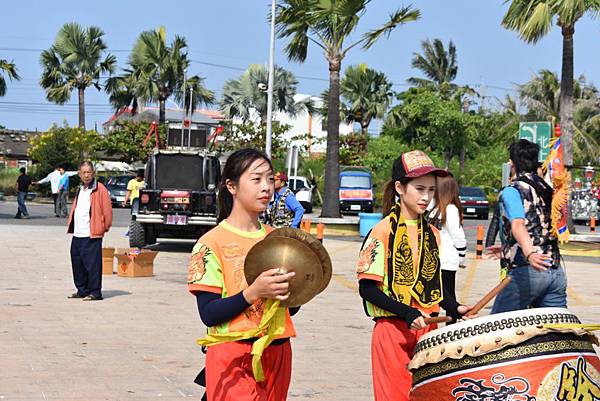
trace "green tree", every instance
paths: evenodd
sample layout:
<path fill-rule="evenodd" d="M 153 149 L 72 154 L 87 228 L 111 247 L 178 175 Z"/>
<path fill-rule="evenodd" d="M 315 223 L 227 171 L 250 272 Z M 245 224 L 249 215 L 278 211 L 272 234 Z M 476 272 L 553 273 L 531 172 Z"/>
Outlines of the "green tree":
<path fill-rule="evenodd" d="M 389 106 L 393 96 L 392 85 L 384 73 L 371 69 L 365 64 L 360 64 L 356 66 L 351 66 L 347 68 L 341 82 L 340 90 L 342 99 L 342 113 L 345 117 L 347 121 L 359 123 L 363 134 L 367 136 L 369 125 L 374 118 L 383 118 Z"/>
<path fill-rule="evenodd" d="M 573 53 L 574 45 L 573 40 L 576 23 L 586 14 L 596 17 L 600 11 L 600 1 L 594 0 L 510 0 L 510 5 L 502 21 L 502 25 L 507 29 L 517 31 L 522 39 L 529 43 L 535 43 L 547 34 L 555 23 L 561 30 L 563 44 L 562 55 L 561 88 L 560 93 L 560 123 L 562 131 L 562 141 L 564 152 L 565 164 L 570 167 L 573 163 L 573 113 L 574 91 L 574 62 Z"/>
<path fill-rule="evenodd" d="M 348 166 L 362 166 L 364 157 L 367 153 L 369 136 L 365 133 L 354 132 L 340 137 L 340 164 Z"/>
<path fill-rule="evenodd" d="M 119 156 L 121 161 L 129 163 L 140 161 L 145 162 L 155 146 L 155 139 L 153 135 L 143 147 L 143 143 L 147 136 L 150 126 L 149 122 L 125 121 L 117 121 L 111 131 L 103 137 L 98 146 L 97 150 L 111 156 Z M 164 143 L 166 139 L 166 129 L 165 125 L 158 125 L 159 143 Z"/>
<path fill-rule="evenodd" d="M 439 93 L 434 91 L 430 88 L 413 88 L 401 94 L 402 103 L 391 110 L 384 125 L 383 134 L 393 136 L 409 144 L 429 147 L 443 154 L 446 168 L 450 165 L 451 160 L 456 156 L 460 156 L 463 149 L 467 155 L 472 150 L 482 122 L 480 116 L 470 113 L 464 113 L 460 99 L 446 99 Z M 461 158 L 461 171 L 465 160 Z"/>
<path fill-rule="evenodd" d="M 69 169 L 77 169 L 77 165 L 80 160 L 79 156 L 82 154 L 94 155 L 100 139 L 99 135 L 94 131 L 86 131 L 81 128 L 70 127 L 67 125 L 60 127 L 54 124 L 49 130 L 34 137 L 30 141 L 30 147 L 28 151 L 30 157 L 39 164 L 37 171 L 40 177 L 42 177 L 53 170 L 58 165 L 62 165 Z"/>
<path fill-rule="evenodd" d="M 19 77 L 18 71 L 15 64 L 6 60 L 0 58 L 0 98 L 6 94 L 7 86 L 6 81 L 3 75 L 5 74 L 10 80 L 20 80 L 20 75 Z"/>
<path fill-rule="evenodd" d="M 239 78 L 226 81 L 223 88 L 223 94 L 220 106 L 226 118 L 232 119 L 236 117 L 246 122 L 252 121 L 255 116 L 253 112 L 259 117 L 262 124 L 266 124 L 267 114 L 267 99 L 266 86 L 268 82 L 268 70 L 264 65 L 252 64 Z M 299 102 L 294 101 L 298 82 L 293 73 L 275 65 L 273 89 L 274 87 L 273 107 L 275 111 L 283 112 L 293 116 L 302 110 L 315 111 L 310 100 Z"/>
<path fill-rule="evenodd" d="M 76 23 L 66 23 L 59 31 L 54 43 L 49 49 L 42 51 L 40 60 L 43 70 L 39 84 L 45 89 L 47 100 L 59 104 L 64 104 L 69 101 L 73 90 L 77 90 L 79 110 L 79 127 L 85 130 L 85 90 L 93 84 L 98 90 L 102 89 L 99 82 L 102 74 L 113 74 L 116 64 L 116 59 L 113 55 L 106 53 L 107 46 L 103 40 L 104 33 L 100 28 L 93 26 L 84 28 Z"/>
<path fill-rule="evenodd" d="M 327 146 L 324 202 L 322 212 L 323 217 L 339 217 L 339 153 L 340 95 L 340 72 L 343 59 L 350 50 L 358 46 L 368 49 L 382 36 L 390 34 L 397 26 L 417 20 L 420 16 L 419 10 L 408 7 L 402 8 L 391 14 L 389 20 L 381 26 L 367 32 L 354 42 L 350 42 L 350 36 L 355 33 L 358 24 L 365 13 L 370 0 L 282 0 L 277 7 L 276 20 L 279 38 L 290 38 L 285 50 L 290 60 L 303 62 L 307 59 L 309 43 L 317 46 L 323 53 L 328 63 L 329 75 L 329 91 L 327 121 Z"/>
<path fill-rule="evenodd" d="M 204 79 L 196 75 L 191 76 L 184 80 L 185 71 L 189 68 L 190 61 L 188 57 L 186 39 L 177 35 L 171 44 L 167 44 L 165 27 L 161 27 L 151 31 L 145 31 L 140 34 L 129 57 L 128 67 L 124 70 L 124 74 L 111 80 L 107 85 L 107 91 L 110 96 L 110 101 L 116 109 L 132 105 L 136 110 L 138 105 L 156 102 L 159 106 L 159 123 L 164 123 L 166 119 L 166 100 L 172 97 L 188 110 L 191 106 L 194 110 L 199 104 L 212 104 L 215 100 L 214 93 L 203 86 Z M 190 104 L 190 87 L 192 91 L 192 104 Z M 185 85 L 185 105 L 183 90 Z"/>
<path fill-rule="evenodd" d="M 226 140 L 217 144 L 217 148 L 222 152 L 229 152 L 248 147 L 252 148 L 261 149 L 265 149 L 266 128 L 266 124 L 259 124 L 252 122 L 244 122 L 240 124 L 236 124 L 229 122 L 224 125 L 224 130 L 222 135 Z M 284 124 L 274 121 L 272 128 L 272 158 L 274 162 L 278 160 L 285 160 L 286 154 L 290 142 L 284 139 L 284 134 L 290 129 L 289 125 Z"/>
<path fill-rule="evenodd" d="M 447 93 L 459 88 L 453 82 L 456 78 L 458 70 L 456 48 L 453 42 L 449 41 L 447 51 L 442 41 L 436 38 L 433 41 L 425 40 L 421 42 L 422 54 L 415 52 L 412 61 L 412 67 L 421 71 L 427 78 L 411 77 L 408 81 L 412 84 L 419 87 L 432 87 L 443 93 Z"/>

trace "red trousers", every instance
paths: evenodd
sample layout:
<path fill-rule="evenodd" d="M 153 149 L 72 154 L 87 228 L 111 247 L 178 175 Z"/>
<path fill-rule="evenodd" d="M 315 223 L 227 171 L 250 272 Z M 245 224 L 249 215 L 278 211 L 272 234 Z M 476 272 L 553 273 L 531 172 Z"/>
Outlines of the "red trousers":
<path fill-rule="evenodd" d="M 431 326 L 421 330 L 411 330 L 405 321 L 397 318 L 379 318 L 376 322 L 373 332 L 372 341 L 372 370 L 375 401 L 409 401 L 409 395 L 412 385 L 412 376 L 407 367 L 412 357 L 418 339 L 424 334 L 436 328 Z"/>
<path fill-rule="evenodd" d="M 271 345 L 265 350 L 261 359 L 265 378 L 263 382 L 256 382 L 253 375 L 251 350 L 253 344 L 240 342 L 230 342 L 208 347 L 206 358 L 206 391 L 208 401 L 286 401 L 291 377 L 292 354 L 290 342 L 288 341 L 280 345 Z"/>

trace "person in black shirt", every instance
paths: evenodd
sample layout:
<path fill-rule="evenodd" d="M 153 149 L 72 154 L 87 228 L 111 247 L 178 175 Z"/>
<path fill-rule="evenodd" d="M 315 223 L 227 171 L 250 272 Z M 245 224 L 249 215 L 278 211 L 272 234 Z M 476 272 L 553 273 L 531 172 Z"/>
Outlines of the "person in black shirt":
<path fill-rule="evenodd" d="M 31 178 L 26 174 L 26 170 L 23 166 L 20 170 L 20 174 L 16 182 L 16 186 L 18 207 L 17 213 L 15 218 L 19 219 L 21 218 L 25 219 L 29 219 L 29 214 L 25 204 L 25 199 L 30 186 L 32 182 Z"/>

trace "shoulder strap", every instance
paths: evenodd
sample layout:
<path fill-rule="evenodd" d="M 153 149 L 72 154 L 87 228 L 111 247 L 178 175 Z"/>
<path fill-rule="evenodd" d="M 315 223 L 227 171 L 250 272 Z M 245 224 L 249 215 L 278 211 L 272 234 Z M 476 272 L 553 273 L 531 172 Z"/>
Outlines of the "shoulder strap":
<path fill-rule="evenodd" d="M 521 176 L 516 179 L 516 181 L 520 181 L 525 183 L 531 186 L 539 197 L 542 198 L 546 207 L 550 207 L 552 202 L 553 189 L 546 183 L 542 180 L 537 180 L 535 181 L 525 176 Z"/>

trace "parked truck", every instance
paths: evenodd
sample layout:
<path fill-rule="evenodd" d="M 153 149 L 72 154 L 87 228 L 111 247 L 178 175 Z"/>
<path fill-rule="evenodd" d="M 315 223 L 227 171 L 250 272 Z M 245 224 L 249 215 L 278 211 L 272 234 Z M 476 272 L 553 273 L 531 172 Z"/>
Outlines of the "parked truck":
<path fill-rule="evenodd" d="M 368 168 L 362 167 L 351 166 L 349 167 L 342 167 L 340 174 L 339 190 L 340 208 L 340 213 L 353 214 L 357 214 L 361 212 L 372 213 L 374 205 L 374 186 L 371 172 Z"/>
<path fill-rule="evenodd" d="M 216 225 L 217 210 L 216 193 L 221 171 L 219 159 L 219 154 L 202 150 L 180 149 L 182 150 L 155 150 L 148 160 L 145 171 L 145 188 L 141 190 L 139 198 L 132 208 L 132 217 L 129 229 L 129 241 L 131 247 L 142 247 L 156 243 L 158 238 L 196 239 Z"/>

